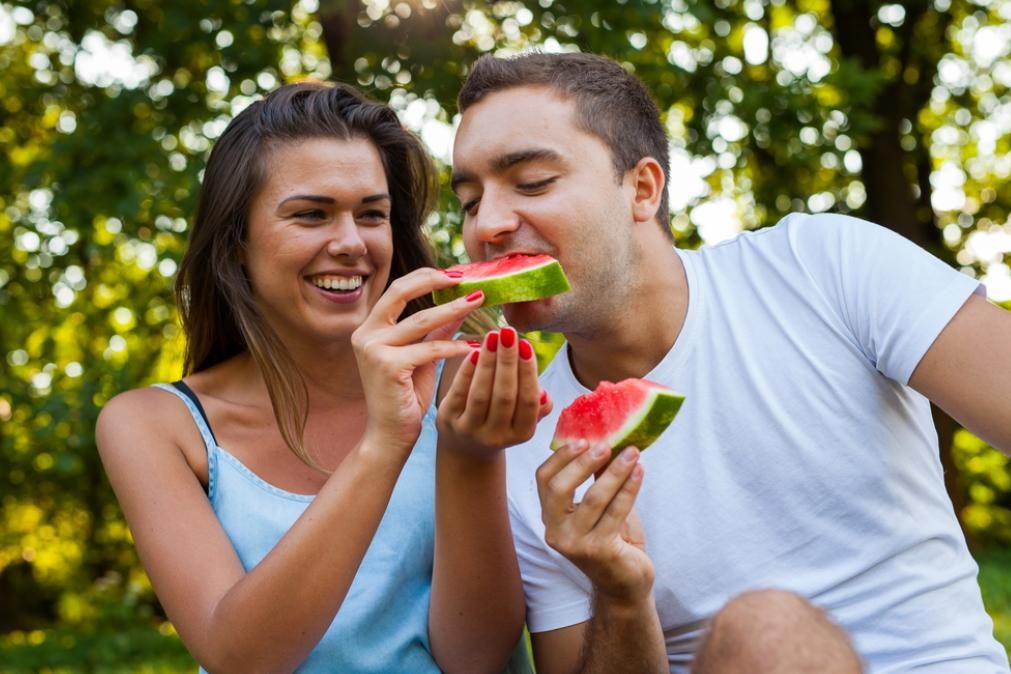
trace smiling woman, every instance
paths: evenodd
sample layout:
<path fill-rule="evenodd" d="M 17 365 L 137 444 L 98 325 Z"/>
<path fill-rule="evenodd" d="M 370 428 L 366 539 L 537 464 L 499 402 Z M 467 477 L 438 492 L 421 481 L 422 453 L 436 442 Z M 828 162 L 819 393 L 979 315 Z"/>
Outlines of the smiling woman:
<path fill-rule="evenodd" d="M 187 342 L 184 380 L 120 394 L 102 410 L 96 431 L 100 454 L 159 598 L 193 656 L 209 671 L 394 672 L 501 671 L 519 637 L 524 609 L 503 499 L 483 487 L 484 479 L 500 484 L 505 464 L 478 454 L 518 438 L 507 423 L 491 441 L 449 429 L 439 441 L 440 470 L 475 468 L 462 479 L 436 479 L 436 387 L 442 360 L 471 353 L 468 343 L 449 338 L 482 300 L 480 292 L 433 308 L 430 293 L 460 283 L 455 276 L 430 268 L 430 252 L 420 230 L 433 191 L 433 171 L 418 141 L 402 128 L 394 112 L 345 86 L 304 83 L 285 86 L 241 112 L 226 128 L 210 156 L 187 252 L 179 269 L 177 291 Z M 536 367 L 529 346 L 504 333 L 500 353 L 466 361 L 449 392 L 455 395 L 445 414 L 467 410 L 471 380 L 484 383 L 498 358 L 498 379 L 510 374 L 511 395 L 537 401 Z M 522 421 L 529 431 L 538 416 L 535 402 Z M 454 511 L 436 516 L 435 494 Z"/>

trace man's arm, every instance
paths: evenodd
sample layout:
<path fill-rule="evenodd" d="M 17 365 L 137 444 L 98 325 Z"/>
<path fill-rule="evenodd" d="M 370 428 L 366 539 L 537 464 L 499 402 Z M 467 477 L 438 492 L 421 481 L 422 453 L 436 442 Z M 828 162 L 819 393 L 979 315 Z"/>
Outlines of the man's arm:
<path fill-rule="evenodd" d="M 562 674 L 631 671 L 647 673 L 669 671 L 664 639 L 653 597 L 654 567 L 645 552 L 642 530 L 633 508 L 644 474 L 637 449 L 628 448 L 605 469 L 611 451 L 607 446 L 587 448 L 585 441 L 559 449 L 538 469 L 537 480 L 545 528 L 545 541 L 579 568 L 593 583 L 593 614 L 588 622 L 567 628 L 533 635 L 532 644 L 539 674 Z M 575 489 L 596 473 L 600 474 L 578 504 L 573 503 Z"/>
<path fill-rule="evenodd" d="M 1005 453 L 1011 455 L 1011 313 L 974 294 L 965 303 L 939 335 L 920 361 L 910 378 L 910 386 L 930 399 L 965 427 Z"/>

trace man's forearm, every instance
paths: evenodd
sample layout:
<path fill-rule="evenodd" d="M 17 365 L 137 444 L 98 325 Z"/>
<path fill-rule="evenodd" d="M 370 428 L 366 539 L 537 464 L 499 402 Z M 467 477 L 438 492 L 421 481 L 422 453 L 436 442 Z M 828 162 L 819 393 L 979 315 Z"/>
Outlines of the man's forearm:
<path fill-rule="evenodd" d="M 593 601 L 593 615 L 586 630 L 586 635 L 581 658 L 580 674 L 599 674 L 629 671 L 645 674 L 667 674 L 669 670 L 665 641 L 653 597 L 651 593 L 633 604 L 614 601 L 607 597 L 595 594 Z"/>

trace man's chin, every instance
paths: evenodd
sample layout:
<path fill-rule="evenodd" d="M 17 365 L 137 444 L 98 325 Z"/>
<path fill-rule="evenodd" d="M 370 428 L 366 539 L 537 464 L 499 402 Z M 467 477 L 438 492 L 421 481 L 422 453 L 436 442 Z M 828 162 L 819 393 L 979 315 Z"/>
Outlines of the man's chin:
<path fill-rule="evenodd" d="M 508 304 L 502 306 L 503 313 L 509 325 L 515 328 L 521 332 L 551 330 L 551 326 L 556 318 L 557 306 L 552 300 L 552 298 Z"/>

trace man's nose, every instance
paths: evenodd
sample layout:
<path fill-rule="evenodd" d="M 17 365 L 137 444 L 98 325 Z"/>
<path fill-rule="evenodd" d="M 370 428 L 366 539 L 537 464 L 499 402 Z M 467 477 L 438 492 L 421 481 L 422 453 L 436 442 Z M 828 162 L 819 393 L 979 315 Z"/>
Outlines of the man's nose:
<path fill-rule="evenodd" d="M 518 229 L 520 220 L 510 199 L 491 191 L 487 191 L 482 196 L 477 213 L 472 219 L 472 224 L 479 240 L 488 243 L 499 243 Z"/>

